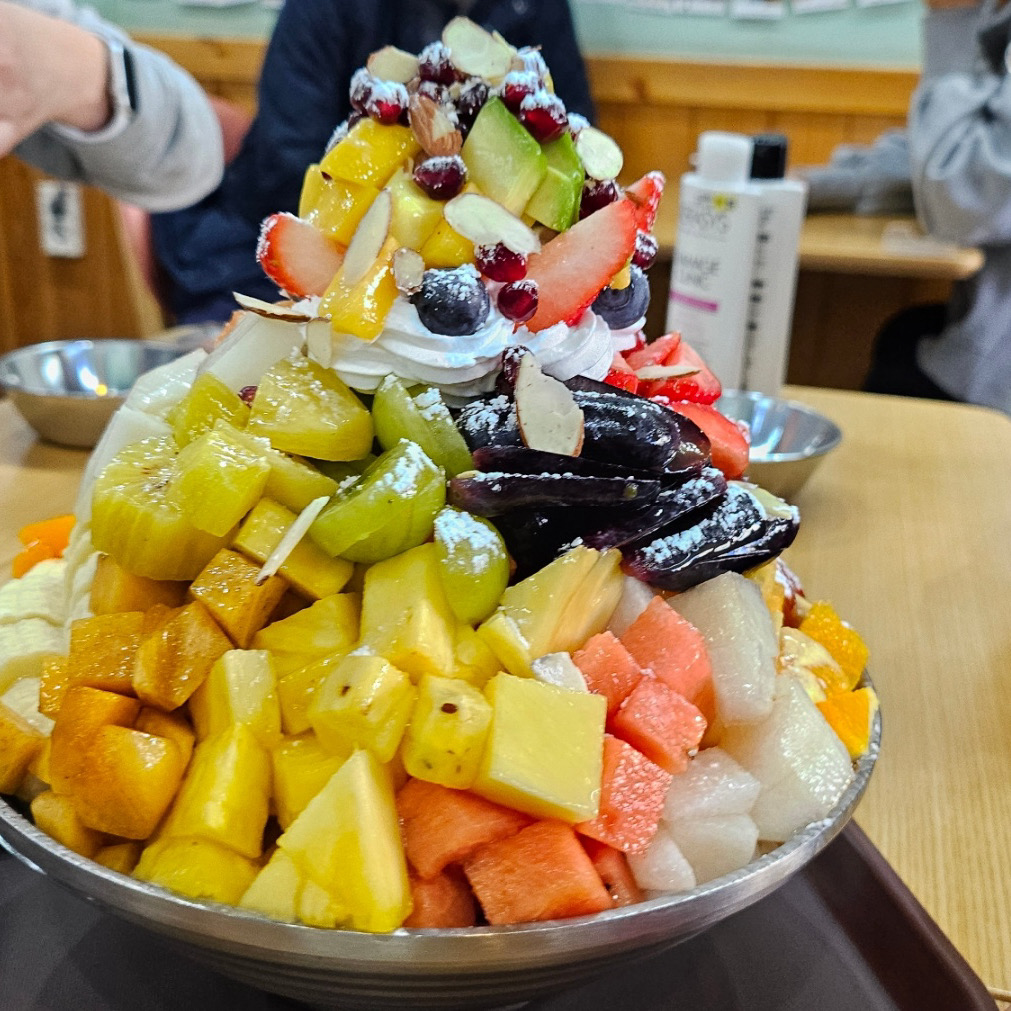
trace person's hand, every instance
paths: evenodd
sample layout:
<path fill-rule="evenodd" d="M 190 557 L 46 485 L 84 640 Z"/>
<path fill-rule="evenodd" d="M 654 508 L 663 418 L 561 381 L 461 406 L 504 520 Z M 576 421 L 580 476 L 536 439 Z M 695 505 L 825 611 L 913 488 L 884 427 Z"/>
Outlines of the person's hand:
<path fill-rule="evenodd" d="M 55 122 L 87 131 L 97 130 L 107 122 L 111 112 L 107 91 L 107 49 L 100 38 L 78 27 L 8 2 L 0 0 L 0 157 L 6 155 L 22 140 L 48 122 Z"/>

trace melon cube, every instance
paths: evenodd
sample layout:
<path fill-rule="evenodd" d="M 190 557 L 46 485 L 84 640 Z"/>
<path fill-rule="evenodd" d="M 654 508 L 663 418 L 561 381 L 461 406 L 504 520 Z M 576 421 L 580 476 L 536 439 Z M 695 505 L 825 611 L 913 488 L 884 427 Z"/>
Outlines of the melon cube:
<path fill-rule="evenodd" d="M 334 656 L 348 652 L 358 640 L 360 619 L 360 600 L 357 594 L 343 593 L 325 596 L 288 617 L 274 621 L 257 632 L 251 643 L 252 648 L 268 650 L 272 656 L 275 670 L 279 678 L 305 665 L 309 660 L 328 655 Z"/>
<path fill-rule="evenodd" d="M 645 893 L 671 893 L 691 890 L 697 883 L 692 868 L 665 825 L 661 824 L 646 850 L 627 855 L 628 863 L 637 884 Z"/>
<path fill-rule="evenodd" d="M 778 653 L 778 640 L 771 617 L 757 584 L 738 573 L 728 571 L 671 599 L 671 606 L 701 632 L 707 648 L 711 665 L 717 715 L 724 724 L 746 723 L 764 719 L 771 712 L 776 684 L 776 657 Z"/>
<path fill-rule="evenodd" d="M 603 763 L 603 740 L 606 704 L 603 697 L 587 693 L 573 692 L 528 678 L 499 673 L 484 690 L 494 712 L 479 770 L 472 788 L 479 795 L 538 817 L 578 822 L 597 816 Z"/>
<path fill-rule="evenodd" d="M 746 866 L 754 858 L 758 837 L 758 829 L 751 817 L 745 814 L 737 814 L 679 820 L 666 826 L 682 854 L 691 866 L 699 885 Z"/>
<path fill-rule="evenodd" d="M 784 674 L 777 679 L 772 711 L 766 719 L 758 723 L 728 726 L 721 742 L 722 748 L 761 782 L 761 789 L 751 812 L 763 841 L 783 842 L 804 825 L 829 813 L 852 778 L 853 772 L 847 750 L 797 680 Z"/>
<path fill-rule="evenodd" d="M 405 169 L 399 169 L 391 178 L 388 186 L 392 199 L 392 216 L 390 232 L 399 244 L 415 250 L 420 250 L 443 219 L 443 202 L 428 197 L 413 180 L 412 175 Z"/>
<path fill-rule="evenodd" d="M 262 650 L 228 650 L 216 660 L 204 682 L 189 700 L 189 709 L 198 739 L 203 740 L 222 732 L 233 724 L 242 723 L 248 726 L 267 750 L 278 744 L 281 738 L 281 722 L 275 677 L 269 652 Z"/>
<path fill-rule="evenodd" d="M 332 754 L 323 748 L 314 734 L 309 733 L 298 736 L 286 738 L 271 751 L 273 774 L 273 797 L 278 820 L 282 829 L 286 829 L 330 779 L 344 761 L 344 757 Z"/>
<path fill-rule="evenodd" d="M 665 800 L 664 819 L 669 822 L 708 817 L 715 817 L 750 813 L 761 788 L 760 782 L 721 748 L 713 747 L 701 751 L 693 758 L 684 772 L 673 777 Z"/>
<path fill-rule="evenodd" d="M 159 838 L 145 848 L 135 869 L 134 876 L 180 893 L 194 899 L 215 901 L 232 905 L 238 902 L 257 876 L 258 868 L 254 862 L 224 845 L 202 838 Z"/>

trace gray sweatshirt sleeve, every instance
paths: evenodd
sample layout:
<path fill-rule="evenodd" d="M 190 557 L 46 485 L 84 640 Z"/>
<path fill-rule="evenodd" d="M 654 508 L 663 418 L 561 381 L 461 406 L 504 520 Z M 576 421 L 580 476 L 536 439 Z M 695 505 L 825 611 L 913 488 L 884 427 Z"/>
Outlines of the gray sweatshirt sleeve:
<path fill-rule="evenodd" d="M 223 148 L 219 121 L 203 89 L 190 75 L 163 54 L 133 42 L 118 29 L 87 8 L 77 8 L 68 0 L 15 0 L 25 6 L 68 20 L 105 39 L 116 39 L 132 54 L 137 111 L 128 122 L 89 133 L 50 124 L 24 140 L 15 151 L 21 158 L 54 175 L 98 186 L 118 198 L 154 212 L 193 205 L 217 186 L 223 173 Z"/>
<path fill-rule="evenodd" d="M 929 12 L 924 22 L 924 74 L 911 102 L 908 132 L 914 196 L 920 221 L 931 234 L 950 241 L 984 246 L 1011 243 L 1011 83 L 1005 63 L 1011 8 L 995 12 L 987 2 L 982 8 Z"/>

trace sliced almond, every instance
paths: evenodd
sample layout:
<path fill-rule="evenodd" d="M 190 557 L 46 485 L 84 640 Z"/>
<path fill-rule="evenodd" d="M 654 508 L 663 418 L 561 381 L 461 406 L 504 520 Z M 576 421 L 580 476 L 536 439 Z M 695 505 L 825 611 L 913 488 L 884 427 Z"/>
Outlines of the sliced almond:
<path fill-rule="evenodd" d="M 392 267 L 394 280 L 399 291 L 404 295 L 409 296 L 421 290 L 425 268 L 424 258 L 415 250 L 407 247 L 400 247 L 393 253 Z"/>
<path fill-rule="evenodd" d="M 241 308 L 267 318 L 293 322 L 306 322 L 314 318 L 313 314 L 293 306 L 290 301 L 283 304 L 269 303 L 263 300 L 237 292 L 233 292 L 233 297 Z"/>
<path fill-rule="evenodd" d="M 607 180 L 616 178 L 623 167 L 623 154 L 620 147 L 612 138 L 595 127 L 587 126 L 580 129 L 575 139 L 575 146 L 587 175 L 596 180 Z"/>
<path fill-rule="evenodd" d="M 409 114 L 412 131 L 416 139 L 426 153 L 431 156 L 451 156 L 459 153 L 462 147 L 462 134 L 448 111 L 432 98 L 426 95 L 416 94 L 410 98 Z"/>
<path fill-rule="evenodd" d="M 582 448 L 584 433 L 584 415 L 570 391 L 563 383 L 543 373 L 533 355 L 528 353 L 521 359 L 517 372 L 514 393 L 518 425 L 523 442 L 528 448 L 570 456 L 578 456 Z"/>
<path fill-rule="evenodd" d="M 315 319 L 308 322 L 305 329 L 306 341 L 306 355 L 322 366 L 328 367 L 332 364 L 334 355 L 333 341 L 334 337 L 332 328 L 329 321 L 324 319 Z"/>
<path fill-rule="evenodd" d="M 366 64 L 367 69 L 376 78 L 406 84 L 418 75 L 419 62 L 417 56 L 400 49 L 392 45 L 387 45 L 372 53 L 368 58 Z"/>
<path fill-rule="evenodd" d="M 533 230 L 499 203 L 482 194 L 470 192 L 461 194 L 448 201 L 443 212 L 450 226 L 477 246 L 484 246 L 502 243 L 513 252 L 526 256 L 541 250 L 541 241 Z"/>
<path fill-rule="evenodd" d="M 696 365 L 684 364 L 682 365 L 645 365 L 634 371 L 635 376 L 642 380 L 660 380 L 672 378 L 680 378 L 698 374 L 700 370 Z"/>
<path fill-rule="evenodd" d="M 348 246 L 342 268 L 344 282 L 349 285 L 354 285 L 364 277 L 369 268 L 374 263 L 388 236 L 392 220 L 392 198 L 388 189 L 381 190 L 361 220 Z"/>
<path fill-rule="evenodd" d="M 257 586 L 277 572 L 300 542 L 312 524 L 329 500 L 328 496 L 320 496 L 309 503 L 296 518 L 263 564 L 255 580 Z"/>
<path fill-rule="evenodd" d="M 459 16 L 452 19 L 443 29 L 442 40 L 449 51 L 452 65 L 463 74 L 482 77 L 492 83 L 497 83 L 510 69 L 514 52 L 511 46 L 466 17 Z"/>

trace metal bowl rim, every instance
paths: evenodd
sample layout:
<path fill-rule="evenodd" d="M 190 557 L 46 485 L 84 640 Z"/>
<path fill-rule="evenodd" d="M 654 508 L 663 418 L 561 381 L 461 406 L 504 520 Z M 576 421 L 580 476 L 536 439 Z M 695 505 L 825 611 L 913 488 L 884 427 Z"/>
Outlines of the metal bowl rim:
<path fill-rule="evenodd" d="M 795 400 L 761 393 L 754 391 L 728 389 L 723 391 L 721 398 L 727 396 L 738 398 L 754 405 L 762 401 L 786 408 L 814 419 L 823 425 L 826 430 L 825 434 L 814 448 L 789 452 L 768 453 L 758 457 L 752 457 L 749 463 L 760 465 L 799 462 L 815 459 L 828 453 L 838 446 L 842 438 L 842 431 L 834 421 L 808 405 Z M 715 406 L 719 407 L 719 400 Z"/>

